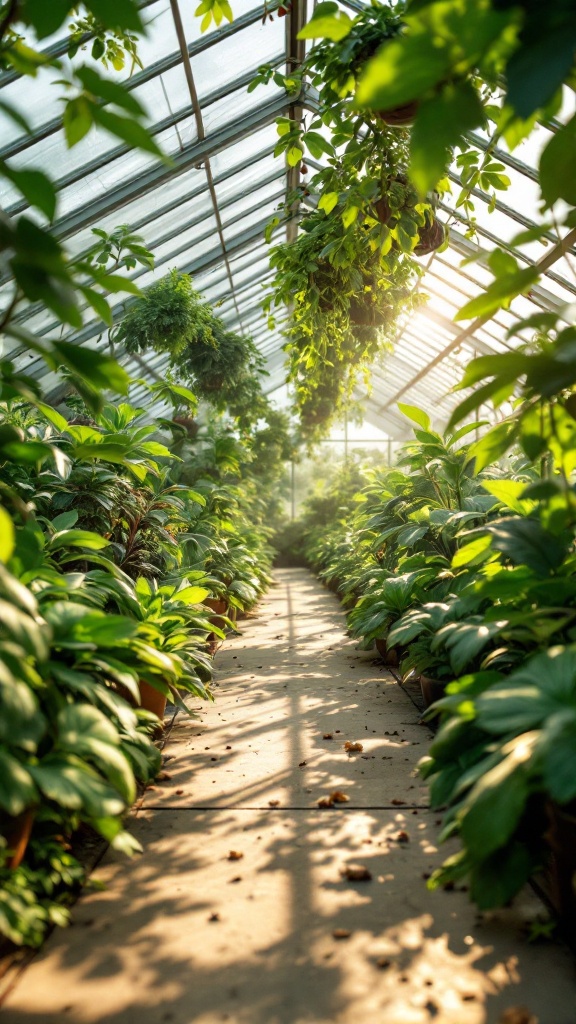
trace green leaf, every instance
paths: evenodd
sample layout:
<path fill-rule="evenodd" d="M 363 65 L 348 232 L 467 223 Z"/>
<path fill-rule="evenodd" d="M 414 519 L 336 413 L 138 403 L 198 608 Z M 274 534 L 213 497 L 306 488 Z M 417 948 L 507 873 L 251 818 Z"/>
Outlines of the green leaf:
<path fill-rule="evenodd" d="M 76 529 L 66 529 L 54 534 L 48 543 L 49 550 L 52 552 L 71 547 L 77 547 L 89 550 L 100 550 L 108 546 L 110 542 L 100 535 L 91 531 Z"/>
<path fill-rule="evenodd" d="M 525 292 L 539 280 L 539 273 L 536 267 L 528 267 L 513 273 L 509 273 L 497 278 L 486 288 L 482 294 L 471 300 L 462 307 L 453 318 L 458 321 L 490 316 L 502 307 L 507 308 L 514 297 Z"/>
<path fill-rule="evenodd" d="M 36 169 L 16 169 L 1 161 L 0 166 L 2 173 L 21 193 L 29 205 L 37 208 L 43 212 L 48 220 L 52 221 L 56 212 L 57 194 L 52 182 L 43 172 Z"/>
<path fill-rule="evenodd" d="M 302 149 L 298 146 L 291 146 L 287 149 L 286 156 L 287 162 L 290 167 L 295 167 L 301 162 L 303 157 L 303 153 Z"/>
<path fill-rule="evenodd" d="M 299 33 L 297 39 L 308 39 L 325 38 L 337 43 L 349 34 L 353 23 L 351 18 L 340 8 L 337 3 L 327 0 L 317 4 L 312 17 L 305 27 Z"/>
<path fill-rule="evenodd" d="M 112 103 L 123 108 L 136 117 L 144 116 L 145 110 L 136 99 L 133 93 L 128 91 L 124 86 L 110 79 L 103 78 L 94 68 L 84 66 L 76 69 L 76 75 L 88 91 L 97 97 L 102 99 L 107 103 Z"/>
<path fill-rule="evenodd" d="M 121 29 L 139 33 L 143 32 L 143 23 L 139 13 L 137 0 L 85 0 L 85 5 L 87 9 L 92 11 L 97 21 L 104 23 L 107 27 Z"/>
<path fill-rule="evenodd" d="M 524 482 L 512 480 L 496 480 L 492 481 L 482 481 L 483 488 L 512 510 L 523 516 L 530 514 L 536 506 L 535 502 L 528 500 L 524 500 L 520 497 L 524 491 L 526 486 Z"/>
<path fill-rule="evenodd" d="M 548 576 L 561 565 L 567 553 L 567 545 L 548 531 L 535 519 L 510 518 L 499 519 L 483 527 L 491 536 L 493 549 L 502 553 L 515 564 L 524 564 L 541 576 Z"/>
<path fill-rule="evenodd" d="M 472 541 L 464 544 L 457 550 L 452 559 L 452 564 L 453 568 L 459 568 L 466 565 L 477 564 L 484 560 L 491 547 L 491 540 L 489 535 L 476 538 Z"/>
<path fill-rule="evenodd" d="M 105 298 L 93 289 L 87 286 L 80 286 L 80 290 L 90 305 L 101 319 L 109 326 L 112 326 L 113 322 L 112 312 L 108 303 Z"/>
<path fill-rule="evenodd" d="M 465 133 L 483 124 L 485 120 L 484 109 L 476 91 L 470 82 L 464 81 L 454 85 L 447 85 L 437 94 L 421 103 L 415 123 L 412 129 L 410 143 L 410 176 L 422 196 L 431 191 L 443 175 L 451 159 L 452 147 L 462 139 Z"/>
<path fill-rule="evenodd" d="M 137 296 L 141 296 L 142 292 L 136 282 L 117 274 L 105 274 L 97 277 L 97 283 L 111 293 L 120 293 L 125 292 Z"/>
<path fill-rule="evenodd" d="M 94 106 L 92 110 L 93 119 L 105 129 L 122 140 L 131 148 L 139 149 L 150 153 L 162 159 L 164 155 L 149 131 L 132 118 L 119 115 L 99 106 Z"/>
<path fill-rule="evenodd" d="M 435 41 L 423 27 L 402 37 L 385 43 L 365 66 L 359 80 L 355 100 L 357 107 L 375 110 L 390 110 L 420 98 L 439 81 L 445 78 L 450 69 L 450 54 L 446 47 L 435 45 Z"/>
<path fill-rule="evenodd" d="M 576 116 L 566 125 L 554 134 L 544 150 L 540 159 L 539 173 L 542 195 L 548 208 L 558 200 L 562 199 L 572 206 L 576 206 Z"/>
<path fill-rule="evenodd" d="M 517 741 L 509 746 L 510 753 L 502 762 L 484 774 L 465 800 L 460 813 L 460 832 L 466 846 L 475 860 L 479 861 L 505 845 L 514 832 L 523 813 L 529 794 L 529 790 L 524 763 L 530 754 L 526 747 Z"/>
<path fill-rule="evenodd" d="M 5 750 L 0 748 L 0 807 L 11 816 L 17 816 L 28 807 L 35 803 L 37 799 L 37 791 L 29 771 L 14 757 Z"/>
<path fill-rule="evenodd" d="M 62 362 L 81 377 L 86 378 L 92 388 L 113 390 L 124 395 L 128 394 L 129 376 L 116 360 L 109 356 L 100 353 L 86 347 L 63 341 L 53 341 L 53 347 Z"/>
<path fill-rule="evenodd" d="M 425 411 L 413 405 L 402 403 L 398 403 L 398 408 L 402 414 L 414 422 L 415 422 L 426 431 L 430 429 L 431 423 L 431 419 Z"/>
<path fill-rule="evenodd" d="M 83 96 L 78 96 L 67 101 L 64 108 L 63 119 L 63 124 L 67 146 L 71 148 L 84 138 L 90 130 L 93 123 L 92 108 Z"/>
<path fill-rule="evenodd" d="M 336 192 L 328 192 L 322 194 L 318 203 L 318 209 L 324 210 L 325 214 L 330 214 L 331 212 L 337 204 L 339 199 L 339 194 Z"/>
<path fill-rule="evenodd" d="M 47 420 L 60 432 L 65 431 L 68 425 L 67 420 L 52 407 L 42 402 L 38 401 L 35 404 L 38 409 Z"/>
<path fill-rule="evenodd" d="M 14 526 L 11 518 L 7 512 L 0 505 L 0 562 L 5 563 L 9 560 L 14 549 L 15 541 L 15 535 Z"/>
<path fill-rule="evenodd" d="M 26 0 L 25 7 L 25 13 L 28 23 L 32 25 L 39 40 L 56 32 L 63 23 L 70 11 L 71 3 L 67 0 L 52 0 L 48 3 L 44 0 Z"/>

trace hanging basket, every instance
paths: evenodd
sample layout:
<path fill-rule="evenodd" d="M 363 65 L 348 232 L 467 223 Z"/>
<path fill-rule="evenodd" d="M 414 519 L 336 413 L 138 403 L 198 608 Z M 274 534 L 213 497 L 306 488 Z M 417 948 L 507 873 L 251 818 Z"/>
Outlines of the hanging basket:
<path fill-rule="evenodd" d="M 435 218 L 432 223 L 424 226 L 419 233 L 419 241 L 413 251 L 415 256 L 425 256 L 430 254 L 438 249 L 444 244 L 446 237 L 446 230 L 445 225 Z"/>
<path fill-rule="evenodd" d="M 378 117 L 387 124 L 393 127 L 402 127 L 409 126 L 414 122 L 419 106 L 419 101 L 412 101 L 412 102 L 387 110 L 379 110 L 375 112 Z"/>
<path fill-rule="evenodd" d="M 196 436 L 199 430 L 199 423 L 191 417 L 185 416 L 174 416 L 172 421 L 184 429 L 188 437 L 193 438 Z"/>

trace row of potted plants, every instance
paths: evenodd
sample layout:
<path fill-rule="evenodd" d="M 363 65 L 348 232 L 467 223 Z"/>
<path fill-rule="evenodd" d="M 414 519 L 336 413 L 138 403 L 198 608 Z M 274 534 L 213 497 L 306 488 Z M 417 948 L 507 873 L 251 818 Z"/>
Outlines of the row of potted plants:
<path fill-rule="evenodd" d="M 376 641 L 387 657 L 396 656 L 401 676 L 418 675 L 440 728 L 421 769 L 430 782 L 433 807 L 448 806 L 443 837 L 458 835 L 463 847 L 431 880 L 432 887 L 468 877 L 472 897 L 482 909 L 507 903 L 535 870 L 550 862 L 551 843 L 555 862 L 563 866 L 555 884 L 562 897 L 562 920 L 569 922 L 574 909 L 573 861 L 566 867 L 566 851 L 558 836 L 573 837 L 576 790 L 573 757 L 576 723 L 576 669 L 574 639 L 576 592 L 574 565 L 573 430 L 570 395 L 564 390 L 555 391 L 564 352 L 558 336 L 550 337 L 537 354 L 518 354 L 530 374 L 523 411 L 470 445 L 467 440 L 478 425 L 453 426 L 444 437 L 434 432 L 423 411 L 404 406 L 404 411 L 418 423 L 414 440 L 403 448 L 397 468 L 375 472 L 373 481 L 343 509 L 329 531 L 312 530 L 308 535 L 308 557 L 324 579 L 336 585 L 349 609 L 350 631 L 368 648 Z M 472 364 L 467 376 L 503 366 L 495 356 L 495 365 Z"/>
<path fill-rule="evenodd" d="M 66 843 L 81 824 L 90 826 L 116 847 L 132 853 L 138 846 L 124 829 L 121 816 L 134 800 L 137 786 L 153 780 L 161 759 L 153 739 L 167 699 L 185 709 L 185 694 L 211 700 L 209 638 L 223 639 L 230 617 L 214 624 L 207 601 L 224 600 L 226 612 L 251 608 L 268 585 L 271 554 L 263 521 L 266 509 L 255 479 L 243 479 L 250 459 L 249 445 L 214 427 L 200 432 L 176 460 L 168 445 L 157 439 L 157 424 L 142 424 L 142 411 L 125 404 L 107 406 L 88 424 L 69 423 L 58 411 L 15 400 L 1 406 L 0 485 L 5 506 L 1 509 L 0 742 L 0 813 L 1 855 L 0 932 L 16 943 L 38 944 L 50 923 L 65 919 L 61 885 L 71 873 L 78 881 L 82 869 L 68 854 L 61 878 L 51 865 L 58 836 Z M 21 863 L 31 833 L 30 859 Z"/>

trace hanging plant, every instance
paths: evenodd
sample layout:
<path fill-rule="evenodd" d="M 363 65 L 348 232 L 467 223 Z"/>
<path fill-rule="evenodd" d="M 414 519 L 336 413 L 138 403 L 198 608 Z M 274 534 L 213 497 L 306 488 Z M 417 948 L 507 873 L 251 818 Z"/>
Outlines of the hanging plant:
<path fill-rule="evenodd" d="M 177 371 L 180 379 L 190 382 L 196 395 L 209 402 L 221 411 L 231 405 L 237 404 L 238 392 L 250 388 L 252 402 L 262 393 L 259 378 L 263 370 L 263 360 L 251 339 L 228 329 L 222 320 L 216 316 L 209 306 L 201 302 L 199 294 L 194 290 L 189 276 L 173 269 L 166 277 L 149 288 L 143 297 L 133 303 L 124 318 L 114 331 L 114 340 L 125 344 L 127 352 L 134 353 L 152 349 L 170 354 L 170 367 Z M 179 423 L 188 432 L 196 430 L 189 417 Z"/>

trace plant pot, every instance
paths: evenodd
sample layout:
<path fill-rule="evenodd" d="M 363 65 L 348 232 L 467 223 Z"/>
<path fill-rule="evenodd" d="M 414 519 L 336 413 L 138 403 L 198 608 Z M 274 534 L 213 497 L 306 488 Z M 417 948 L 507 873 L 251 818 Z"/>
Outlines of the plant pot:
<path fill-rule="evenodd" d="M 415 119 L 419 106 L 419 101 L 412 101 L 412 102 L 387 110 L 380 110 L 376 111 L 376 115 L 387 124 L 394 127 L 397 126 L 401 127 L 411 125 Z"/>
<path fill-rule="evenodd" d="M 550 899 L 558 915 L 563 929 L 572 942 L 576 941 L 576 801 L 566 806 L 561 806 L 549 800 L 545 806 L 550 825 L 546 835 L 551 852 L 548 876 L 550 884 Z"/>
<path fill-rule="evenodd" d="M 14 817 L 2 813 L 0 817 L 0 834 L 5 838 L 7 847 L 12 852 L 5 863 L 9 869 L 16 869 L 22 862 L 30 837 L 35 816 L 35 808 L 28 808 L 20 814 Z"/>
<path fill-rule="evenodd" d="M 376 647 L 382 659 L 386 665 L 392 668 L 399 668 L 399 657 L 397 649 L 393 647 L 388 650 L 386 640 L 378 637 L 375 641 Z"/>
<path fill-rule="evenodd" d="M 443 245 L 446 237 L 446 230 L 444 225 L 435 218 L 432 223 L 423 227 L 419 233 L 419 241 L 413 251 L 415 256 L 424 256 L 432 253 Z"/>
<path fill-rule="evenodd" d="M 173 416 L 173 422 L 179 425 L 185 430 L 188 437 L 193 438 L 196 436 L 199 430 L 199 423 L 191 417 L 183 416 Z"/>
<path fill-rule="evenodd" d="M 157 715 L 162 724 L 166 708 L 167 699 L 165 695 L 144 680 L 140 680 L 139 685 L 141 701 L 140 705 L 144 710 L 152 712 Z"/>
<path fill-rule="evenodd" d="M 228 611 L 228 606 L 227 601 L 223 598 L 204 598 L 203 604 L 219 616 L 226 615 Z M 214 618 L 209 618 L 212 623 Z"/>
<path fill-rule="evenodd" d="M 421 674 L 420 679 L 421 692 L 426 707 L 430 707 L 430 705 L 441 699 L 445 696 L 446 683 L 431 678 Z"/>
<path fill-rule="evenodd" d="M 385 197 L 381 197 L 373 203 L 373 208 L 379 222 L 385 225 L 390 221 L 392 215 L 392 211 L 387 199 Z"/>

